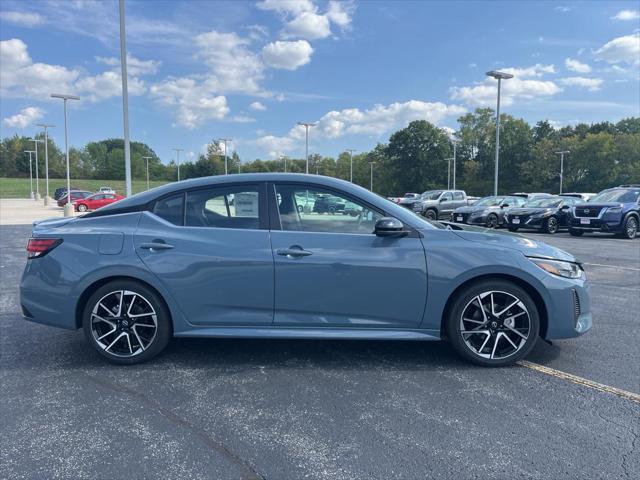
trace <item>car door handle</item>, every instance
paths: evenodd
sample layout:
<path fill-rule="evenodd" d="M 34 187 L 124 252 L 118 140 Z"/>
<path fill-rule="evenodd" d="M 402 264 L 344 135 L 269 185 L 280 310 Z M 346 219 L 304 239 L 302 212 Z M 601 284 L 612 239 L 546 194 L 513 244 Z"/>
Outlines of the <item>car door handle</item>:
<path fill-rule="evenodd" d="M 291 258 L 308 256 L 312 255 L 312 252 L 303 249 L 297 246 L 294 246 L 287 249 L 279 249 L 275 252 L 281 256 L 285 256 Z"/>
<path fill-rule="evenodd" d="M 145 249 L 152 250 L 150 251 L 157 250 L 165 250 L 174 248 L 173 245 L 168 244 L 163 242 L 147 242 L 149 243 L 144 243 L 140 244 L 140 248 Z"/>

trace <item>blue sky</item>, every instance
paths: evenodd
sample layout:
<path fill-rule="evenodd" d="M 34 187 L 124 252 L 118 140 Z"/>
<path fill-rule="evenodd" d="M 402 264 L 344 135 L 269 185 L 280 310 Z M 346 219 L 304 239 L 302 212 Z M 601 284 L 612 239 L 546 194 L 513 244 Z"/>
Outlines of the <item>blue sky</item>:
<path fill-rule="evenodd" d="M 557 126 L 580 122 L 613 121 L 640 114 L 640 17 L 638 1 L 623 2 L 373 1 L 278 0 L 247 1 L 126 1 L 129 68 L 131 138 L 148 143 L 165 162 L 173 158 L 172 147 L 183 147 L 190 158 L 198 155 L 212 138 L 228 137 L 243 160 L 304 155 L 304 134 L 297 121 L 319 122 L 311 132 L 310 151 L 333 156 L 347 148 L 368 150 L 414 119 L 425 119 L 444 127 L 455 128 L 458 116 L 479 106 L 495 106 L 496 82 L 485 77 L 486 70 L 502 69 L 516 76 L 503 84 L 503 111 L 531 122 L 546 118 Z M 82 97 L 70 110 L 70 144 L 80 146 L 89 141 L 122 136 L 122 106 L 120 92 L 118 3 L 114 1 L 68 0 L 46 1 L 0 1 L 0 112 L 2 135 L 34 135 L 37 121 L 57 124 L 50 133 L 61 146 L 63 141 L 62 103 L 49 98 L 50 92 L 73 93 Z"/>

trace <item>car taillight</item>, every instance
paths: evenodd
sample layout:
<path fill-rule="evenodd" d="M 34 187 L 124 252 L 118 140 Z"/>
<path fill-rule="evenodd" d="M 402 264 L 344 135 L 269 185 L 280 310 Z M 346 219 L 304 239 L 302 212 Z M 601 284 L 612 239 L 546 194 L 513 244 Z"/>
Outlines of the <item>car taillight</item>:
<path fill-rule="evenodd" d="M 56 247 L 61 244 L 63 240 L 59 238 L 55 239 L 43 238 L 30 238 L 27 246 L 28 258 L 37 258 L 41 257 L 45 255 Z"/>

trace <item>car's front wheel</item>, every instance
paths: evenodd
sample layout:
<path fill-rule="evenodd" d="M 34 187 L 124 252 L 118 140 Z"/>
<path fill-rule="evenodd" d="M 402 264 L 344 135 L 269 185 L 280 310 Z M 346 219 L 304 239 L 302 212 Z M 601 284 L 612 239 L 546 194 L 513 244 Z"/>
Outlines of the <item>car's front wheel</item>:
<path fill-rule="evenodd" d="M 544 232 L 545 232 L 549 234 L 554 234 L 558 231 L 559 225 L 557 217 L 551 216 L 544 223 L 543 228 Z"/>
<path fill-rule="evenodd" d="M 86 339 L 97 352 L 111 362 L 121 364 L 133 364 L 147 361 L 162 351 L 170 340 L 172 331 L 169 312 L 163 301 L 157 293 L 145 285 L 135 281 L 120 280 L 107 283 L 98 289 L 88 300 L 83 313 L 83 327 Z"/>
<path fill-rule="evenodd" d="M 85 204 L 79 204 L 77 208 L 78 211 L 81 212 L 86 212 L 88 208 L 87 207 Z"/>
<path fill-rule="evenodd" d="M 486 223 L 486 227 L 492 229 L 494 229 L 498 227 L 499 222 L 498 217 L 494 214 L 489 214 L 487 218 Z"/>
<path fill-rule="evenodd" d="M 433 221 L 437 220 L 438 216 L 436 211 L 432 209 L 428 209 L 425 213 L 424 216 L 428 219 Z"/>
<path fill-rule="evenodd" d="M 526 356 L 534 346 L 539 333 L 539 315 L 536 305 L 528 293 L 516 284 L 502 280 L 486 280 L 471 285 L 459 293 L 448 310 L 445 326 L 446 336 L 458 354 L 470 361 L 481 366 L 498 367 L 510 365 Z"/>
<path fill-rule="evenodd" d="M 518 227 L 512 226 L 508 226 L 508 231 L 512 232 L 516 232 L 518 229 Z"/>
<path fill-rule="evenodd" d="M 584 233 L 584 231 L 571 228 L 569 229 L 569 233 L 571 236 L 578 237 L 582 236 Z"/>
<path fill-rule="evenodd" d="M 638 221 L 635 216 L 630 216 L 625 220 L 622 232 L 620 235 L 621 237 L 630 239 L 634 239 L 638 231 Z"/>

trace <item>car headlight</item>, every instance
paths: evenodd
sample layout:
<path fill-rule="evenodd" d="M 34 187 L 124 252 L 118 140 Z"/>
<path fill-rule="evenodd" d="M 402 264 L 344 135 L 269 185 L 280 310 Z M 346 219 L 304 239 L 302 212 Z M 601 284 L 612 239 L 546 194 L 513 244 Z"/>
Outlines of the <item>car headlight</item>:
<path fill-rule="evenodd" d="M 616 207 L 611 207 L 607 208 L 606 213 L 621 213 L 622 209 L 623 208 L 618 206 Z"/>
<path fill-rule="evenodd" d="M 542 269 L 551 274 L 566 278 L 578 279 L 583 277 L 584 272 L 581 266 L 576 263 L 564 261 L 533 257 L 527 257 L 535 264 Z"/>

